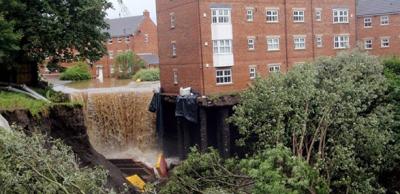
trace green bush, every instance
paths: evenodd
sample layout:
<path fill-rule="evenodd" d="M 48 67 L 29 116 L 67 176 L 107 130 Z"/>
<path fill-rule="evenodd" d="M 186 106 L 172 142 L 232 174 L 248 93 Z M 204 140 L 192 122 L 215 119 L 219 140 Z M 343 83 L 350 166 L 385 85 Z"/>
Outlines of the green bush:
<path fill-rule="evenodd" d="M 87 80 L 91 79 L 91 74 L 89 69 L 89 65 L 83 62 L 77 62 L 75 65 L 70 68 L 69 68 L 64 72 L 61 75 L 60 79 L 63 80 L 70 80 L 74 81 Z"/>
<path fill-rule="evenodd" d="M 159 81 L 160 79 L 160 70 L 157 68 L 151 68 L 149 69 L 142 69 L 137 72 L 133 77 L 134 80 L 140 79 L 142 81 Z"/>
<path fill-rule="evenodd" d="M 8 193 L 12 194 L 21 193 L 111 193 L 105 187 L 107 178 L 107 174 L 105 170 L 98 168 L 80 168 L 75 156 L 71 149 L 59 140 L 52 140 L 40 134 L 32 134 L 28 136 L 18 130 L 10 132 L 0 128 L 0 185 L 1 193 Z"/>

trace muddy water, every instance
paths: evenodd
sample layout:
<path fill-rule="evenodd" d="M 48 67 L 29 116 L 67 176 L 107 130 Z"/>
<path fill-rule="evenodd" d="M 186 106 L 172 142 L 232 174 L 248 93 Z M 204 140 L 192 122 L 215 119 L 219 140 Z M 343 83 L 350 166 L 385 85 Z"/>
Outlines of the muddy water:
<path fill-rule="evenodd" d="M 69 83 L 64 86 L 69 87 L 74 89 L 78 89 L 97 88 L 106 88 L 117 87 L 126 86 L 134 81 L 130 79 L 123 80 L 115 79 L 104 79 L 103 82 L 98 81 L 100 80 L 95 79 L 91 80 L 74 82 Z"/>
<path fill-rule="evenodd" d="M 91 93 L 73 94 L 72 99 L 83 102 L 85 111 L 85 122 L 88 128 L 89 140 L 96 150 L 102 154 L 107 158 L 112 159 L 131 158 L 145 163 L 152 166 L 156 163 L 157 158 L 160 153 L 156 140 L 156 133 L 155 114 L 148 112 L 148 106 L 152 97 L 152 92 L 143 93 L 126 92 L 124 93 Z"/>

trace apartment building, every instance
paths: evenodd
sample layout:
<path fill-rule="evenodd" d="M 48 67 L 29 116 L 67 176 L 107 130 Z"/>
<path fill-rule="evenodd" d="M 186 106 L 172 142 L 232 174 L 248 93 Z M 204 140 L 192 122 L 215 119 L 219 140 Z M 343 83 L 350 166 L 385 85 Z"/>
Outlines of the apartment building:
<path fill-rule="evenodd" d="M 110 27 L 107 31 L 110 35 L 110 39 L 106 43 L 108 54 L 102 57 L 102 59 L 96 62 L 92 69 L 92 75 L 98 77 L 101 73 L 105 77 L 110 77 L 115 71 L 113 67 L 115 63 L 114 58 L 116 56 L 120 53 L 127 51 L 133 51 L 136 55 L 142 59 L 147 66 L 158 66 L 158 44 L 157 27 L 155 23 L 151 20 L 149 11 L 145 10 L 142 15 L 136 16 L 111 19 L 106 20 Z"/>
<path fill-rule="evenodd" d="M 357 35 L 361 46 L 366 50 L 372 54 L 381 56 L 384 55 L 400 55 L 400 0 L 358 0 L 357 13 Z"/>
<path fill-rule="evenodd" d="M 314 59 L 319 56 L 330 56 L 342 51 L 356 47 L 356 0 L 254 0 L 250 1 L 246 0 L 157 0 L 157 8 L 160 64 L 161 72 L 161 85 L 164 93 L 176 95 L 181 87 L 190 87 L 196 92 L 202 95 L 208 95 L 228 93 L 240 91 L 246 88 L 256 76 L 263 77 L 275 72 L 285 72 L 294 66 Z"/>

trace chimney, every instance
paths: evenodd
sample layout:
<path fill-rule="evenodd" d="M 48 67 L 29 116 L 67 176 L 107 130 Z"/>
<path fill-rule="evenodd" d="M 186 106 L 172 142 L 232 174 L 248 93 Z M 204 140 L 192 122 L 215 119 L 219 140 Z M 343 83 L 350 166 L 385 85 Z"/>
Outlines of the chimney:
<path fill-rule="evenodd" d="M 150 17 L 150 12 L 148 10 L 144 10 L 143 15 L 147 17 Z"/>

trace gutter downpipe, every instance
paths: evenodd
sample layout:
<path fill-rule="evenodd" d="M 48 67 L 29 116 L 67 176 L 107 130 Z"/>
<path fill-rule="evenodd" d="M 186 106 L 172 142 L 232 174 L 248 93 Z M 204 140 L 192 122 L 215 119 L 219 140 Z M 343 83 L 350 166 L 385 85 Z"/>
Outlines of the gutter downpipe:
<path fill-rule="evenodd" d="M 315 1 L 311 0 L 311 12 L 310 10 L 311 16 L 311 24 L 312 36 L 311 34 L 312 39 L 312 43 L 313 51 L 312 49 L 313 55 L 313 59 L 315 62 L 315 56 L 316 58 L 315 51 L 316 49 L 315 48 L 316 44 L 315 46 L 315 36 L 314 21 L 315 18 L 313 17 L 315 17 L 314 2 Z"/>
<path fill-rule="evenodd" d="M 203 47 L 202 34 L 201 21 L 200 4 L 200 0 L 197 1 L 198 5 L 198 21 L 200 36 L 200 58 L 201 56 L 200 62 L 201 74 L 202 84 L 201 88 L 202 92 L 202 96 L 205 96 L 205 88 L 204 73 L 204 69 L 203 52 Z"/>
<path fill-rule="evenodd" d="M 287 0 L 284 0 L 284 9 L 285 19 L 284 17 L 285 21 L 285 52 L 286 68 L 286 72 L 290 71 L 289 70 L 288 55 L 288 33 L 287 16 Z"/>

